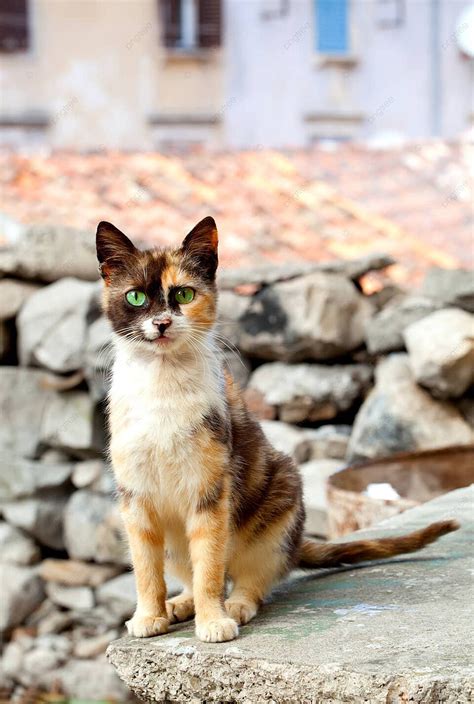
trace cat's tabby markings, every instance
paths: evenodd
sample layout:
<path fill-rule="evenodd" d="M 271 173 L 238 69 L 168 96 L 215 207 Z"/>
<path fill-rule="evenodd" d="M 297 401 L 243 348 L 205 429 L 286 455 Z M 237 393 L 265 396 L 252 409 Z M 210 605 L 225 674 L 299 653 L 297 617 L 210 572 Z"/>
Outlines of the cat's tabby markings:
<path fill-rule="evenodd" d="M 115 331 L 116 356 L 109 402 L 111 439 L 110 452 L 119 490 L 118 497 L 130 547 L 137 585 L 138 601 L 135 614 L 127 625 L 132 636 L 145 637 L 167 632 L 170 623 L 195 617 L 197 637 L 212 642 L 232 640 L 238 633 L 238 626 L 252 619 L 271 587 L 294 567 L 330 567 L 415 551 L 458 527 L 454 521 L 444 521 L 402 537 L 337 544 L 319 544 L 303 536 L 304 512 L 300 474 L 292 460 L 272 447 L 245 406 L 240 391 L 223 367 L 215 330 L 216 305 L 217 231 L 214 220 L 208 216 L 189 233 L 179 248 L 140 251 L 115 226 L 101 221 L 97 231 L 97 252 L 104 284 L 104 309 Z M 164 564 L 184 583 L 184 593 L 167 601 L 164 575 Z M 225 601 L 226 580 L 233 585 Z"/>

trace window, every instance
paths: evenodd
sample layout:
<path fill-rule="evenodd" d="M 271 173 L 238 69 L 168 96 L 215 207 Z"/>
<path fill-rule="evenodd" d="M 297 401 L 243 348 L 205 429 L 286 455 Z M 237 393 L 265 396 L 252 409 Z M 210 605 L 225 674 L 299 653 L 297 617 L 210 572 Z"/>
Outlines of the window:
<path fill-rule="evenodd" d="M 348 0 L 315 0 L 316 8 L 316 47 L 318 52 L 325 54 L 343 55 L 349 52 Z"/>
<path fill-rule="evenodd" d="M 190 51 L 202 48 L 210 48 L 219 46 L 221 42 L 221 0 L 161 0 L 164 32 L 164 43 L 166 47 Z"/>
<path fill-rule="evenodd" d="M 29 44 L 28 17 L 28 0 L 2 0 L 0 8 L 0 52 L 12 52 L 23 51 L 27 49 Z"/>
<path fill-rule="evenodd" d="M 377 7 L 377 25 L 383 29 L 390 29 L 399 27 L 403 25 L 405 18 L 405 0 L 378 0 Z"/>

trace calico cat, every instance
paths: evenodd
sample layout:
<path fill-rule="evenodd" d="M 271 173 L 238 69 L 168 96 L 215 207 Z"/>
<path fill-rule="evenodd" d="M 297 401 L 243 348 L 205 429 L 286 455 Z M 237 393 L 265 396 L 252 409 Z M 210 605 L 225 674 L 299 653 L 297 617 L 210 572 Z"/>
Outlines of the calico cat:
<path fill-rule="evenodd" d="M 139 638 L 165 633 L 171 623 L 195 617 L 197 638 L 210 642 L 228 641 L 238 636 L 238 625 L 251 621 L 271 587 L 295 566 L 319 568 L 389 557 L 418 550 L 459 526 L 452 520 L 439 522 L 405 536 L 336 544 L 320 544 L 302 536 L 305 518 L 300 475 L 294 461 L 269 445 L 258 423 L 246 408 L 240 392 L 223 366 L 214 331 L 217 298 L 216 283 L 218 236 L 215 221 L 207 216 L 186 237 L 179 248 L 141 251 L 113 225 L 102 221 L 97 228 L 97 254 L 104 283 L 103 306 L 115 332 L 116 355 L 109 398 L 110 452 L 118 487 L 120 508 L 130 547 L 138 594 L 136 612 L 127 625 L 129 633 Z M 180 595 L 166 601 L 165 568 L 181 580 L 185 588 Z M 233 583 L 229 597 L 224 601 L 226 581 Z"/>

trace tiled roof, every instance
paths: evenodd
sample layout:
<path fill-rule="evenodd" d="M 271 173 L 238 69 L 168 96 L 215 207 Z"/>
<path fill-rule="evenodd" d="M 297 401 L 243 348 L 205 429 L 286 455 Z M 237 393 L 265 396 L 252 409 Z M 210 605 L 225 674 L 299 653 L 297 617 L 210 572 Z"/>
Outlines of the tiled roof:
<path fill-rule="evenodd" d="M 201 218 L 211 213 L 219 223 L 222 261 L 226 266 L 253 265 L 265 260 L 285 262 L 291 259 L 319 260 L 359 256 L 375 250 L 390 253 L 400 262 L 391 272 L 391 278 L 414 281 L 430 263 L 448 267 L 472 266 L 474 244 L 472 194 L 472 148 L 466 140 L 453 143 L 434 141 L 385 150 L 352 145 L 283 152 L 264 150 L 236 153 L 195 152 L 182 156 L 142 153 L 103 152 L 89 155 L 59 152 L 46 155 L 27 156 L 8 152 L 0 152 L 1 210 L 20 221 L 65 223 L 80 228 L 94 228 L 98 220 L 109 220 L 134 237 L 155 243 L 172 244 Z"/>

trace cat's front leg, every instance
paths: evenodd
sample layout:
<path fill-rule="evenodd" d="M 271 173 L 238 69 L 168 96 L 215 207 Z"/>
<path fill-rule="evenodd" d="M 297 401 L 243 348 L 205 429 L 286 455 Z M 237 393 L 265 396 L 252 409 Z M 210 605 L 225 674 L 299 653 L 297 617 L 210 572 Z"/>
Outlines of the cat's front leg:
<path fill-rule="evenodd" d="M 190 552 L 193 568 L 193 588 L 195 608 L 196 635 L 201 640 L 207 642 L 219 642 L 233 640 L 238 634 L 238 627 L 235 621 L 227 615 L 224 606 L 225 572 L 230 519 L 228 495 L 225 489 L 217 501 L 200 502 L 190 520 L 188 529 Z"/>
<path fill-rule="evenodd" d="M 147 499 L 139 497 L 134 497 L 121 501 L 121 510 L 130 548 L 135 577 L 137 593 L 137 605 L 134 615 L 126 624 L 129 634 L 136 637 L 150 637 L 168 632 L 169 626 L 165 602 L 166 596 L 166 586 L 164 576 L 164 534 L 163 527 L 159 518 Z"/>

